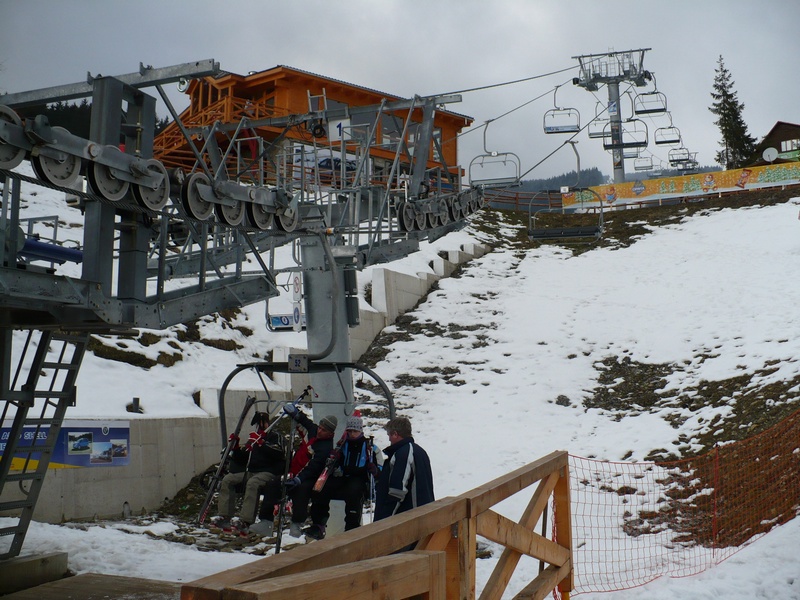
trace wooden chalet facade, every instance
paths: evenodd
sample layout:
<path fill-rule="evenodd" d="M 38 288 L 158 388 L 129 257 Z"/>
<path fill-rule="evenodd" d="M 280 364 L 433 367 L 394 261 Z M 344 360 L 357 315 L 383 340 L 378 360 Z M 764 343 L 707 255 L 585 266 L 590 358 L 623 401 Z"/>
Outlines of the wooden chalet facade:
<path fill-rule="evenodd" d="M 329 124 L 326 130 L 318 129 L 312 136 L 312 127 L 305 123 L 290 128 L 262 126 L 240 132 L 239 138 L 263 139 L 261 148 L 269 148 L 273 165 L 280 162 L 279 155 L 297 151 L 298 146 L 327 148 L 330 156 L 342 156 L 341 149 L 350 157 L 350 148 L 345 149 L 340 139 L 356 139 L 376 127 L 369 149 L 373 176 L 380 180 L 381 173 L 388 173 L 404 129 L 407 110 L 378 114 L 378 107 L 382 101 L 390 102 L 404 99 L 371 89 L 282 65 L 267 70 L 246 75 L 223 72 L 216 76 L 190 81 L 186 92 L 190 97 L 190 105 L 180 116 L 185 127 L 194 133 L 198 128 L 207 127 L 218 121 L 224 124 L 236 124 L 245 116 L 250 121 L 290 115 L 302 115 L 312 111 L 350 107 L 377 106 L 375 111 L 355 114 L 344 123 L 347 132 L 342 134 L 342 123 Z M 457 139 L 459 132 L 473 122 L 470 117 L 437 109 L 434 119 L 434 138 L 441 145 L 441 156 L 436 150 L 436 144 L 432 142 L 428 169 L 446 168 L 452 175 L 459 177 Z M 173 121 L 155 139 L 156 157 L 168 167 L 179 167 L 189 172 L 195 164 L 195 156 L 177 125 Z M 421 121 L 421 110 L 416 109 L 404 134 L 409 148 L 413 147 L 415 124 Z M 253 155 L 257 153 L 255 141 L 239 143 L 231 154 Z M 230 144 L 231 133 L 221 133 L 216 136 L 222 152 Z M 195 134 L 191 138 L 199 151 L 203 145 L 202 136 Z M 400 169 L 405 173 L 409 166 L 407 159 Z M 267 183 L 270 177 L 267 167 Z"/>
<path fill-rule="evenodd" d="M 800 125 L 781 121 L 778 121 L 756 147 L 754 155 L 754 160 L 751 166 L 756 166 L 773 163 L 778 163 L 791 162 L 800 160 Z M 770 161 L 765 160 L 763 152 L 769 148 L 774 148 L 777 153 L 777 157 Z"/>

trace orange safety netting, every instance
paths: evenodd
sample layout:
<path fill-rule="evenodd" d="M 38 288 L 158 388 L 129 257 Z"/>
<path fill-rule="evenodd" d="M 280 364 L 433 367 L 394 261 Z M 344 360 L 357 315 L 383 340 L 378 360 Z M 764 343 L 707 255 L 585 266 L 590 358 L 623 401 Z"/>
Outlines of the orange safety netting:
<path fill-rule="evenodd" d="M 800 511 L 800 410 L 753 438 L 718 446 L 706 454 L 682 461 L 654 463 L 607 462 L 570 456 L 570 481 L 574 575 L 573 595 L 587 592 L 614 591 L 642 585 L 664 575 L 675 577 L 694 575 L 726 559 L 776 526 L 794 518 Z"/>

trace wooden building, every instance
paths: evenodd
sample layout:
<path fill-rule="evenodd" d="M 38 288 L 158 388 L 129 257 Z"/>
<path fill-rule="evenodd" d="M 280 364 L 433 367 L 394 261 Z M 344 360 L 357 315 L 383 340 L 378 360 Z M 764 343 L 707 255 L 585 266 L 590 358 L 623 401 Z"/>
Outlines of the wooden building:
<path fill-rule="evenodd" d="M 756 166 L 773 163 L 791 162 L 800 160 L 800 125 L 786 122 L 778 121 L 762 140 L 757 144 L 754 156 L 754 161 L 751 166 Z"/>
<path fill-rule="evenodd" d="M 315 130 L 307 123 L 289 128 L 266 126 L 240 131 L 237 136 L 240 142 L 232 142 L 231 132 L 219 133 L 216 137 L 222 151 L 231 143 L 237 144 L 227 157 L 252 157 L 268 151 L 274 165 L 286 160 L 287 155 L 308 152 L 300 148 L 314 149 L 315 157 L 327 157 L 331 164 L 357 152 L 353 142 L 368 135 L 372 136 L 369 146 L 371 177 L 380 179 L 382 173 L 388 173 L 402 135 L 410 151 L 414 146 L 415 126 L 422 120 L 421 110 L 415 110 L 408 125 L 404 127 L 408 111 L 378 112 L 381 101 L 391 102 L 404 99 L 368 88 L 286 66 L 280 65 L 270 69 L 245 75 L 223 72 L 216 76 L 191 81 L 185 91 L 190 97 L 190 105 L 180 116 L 182 122 L 191 132 L 219 121 L 224 124 L 236 124 L 245 116 L 251 121 L 336 108 L 374 106 L 377 110 L 353 114 L 350 118 L 324 124 L 324 128 Z M 431 145 L 429 169 L 445 168 L 453 175 L 460 176 L 456 139 L 460 131 L 473 122 L 469 117 L 445 110 L 437 110 L 434 119 L 434 141 Z M 188 171 L 195 164 L 195 156 L 175 122 L 166 127 L 155 139 L 156 157 L 168 167 L 180 167 Z M 203 147 L 202 135 L 193 134 L 192 139 L 198 150 Z M 241 170 L 229 165 L 228 170 L 241 176 Z M 406 172 L 409 168 L 406 155 L 406 164 L 397 169 Z M 441 149 L 441 155 L 437 150 L 437 142 Z M 268 181 L 270 170 L 266 167 Z"/>

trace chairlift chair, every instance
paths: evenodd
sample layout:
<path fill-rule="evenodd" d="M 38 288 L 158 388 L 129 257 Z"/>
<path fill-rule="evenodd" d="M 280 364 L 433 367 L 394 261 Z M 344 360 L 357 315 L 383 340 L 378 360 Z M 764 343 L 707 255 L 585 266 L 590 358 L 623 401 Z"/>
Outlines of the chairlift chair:
<path fill-rule="evenodd" d="M 622 153 L 623 159 L 635 159 L 639 158 L 640 154 L 641 148 L 637 146 L 633 146 L 627 147 L 622 148 Z"/>
<path fill-rule="evenodd" d="M 470 163 L 468 170 L 469 181 L 472 187 L 489 187 L 493 188 L 508 187 L 518 185 L 521 177 L 521 161 L 515 153 L 491 151 L 487 150 L 486 135 L 490 121 L 486 122 L 484 130 L 484 153 L 476 156 Z M 487 177 L 477 177 L 479 169 L 489 168 L 491 174 Z M 488 172 L 483 170 L 481 174 L 485 174 Z M 499 168 L 491 168 L 499 166 Z"/>
<path fill-rule="evenodd" d="M 667 112 L 667 102 L 666 97 L 662 92 L 654 91 L 652 92 L 646 92 L 639 94 L 634 98 L 634 114 L 639 115 L 659 115 Z"/>
<path fill-rule="evenodd" d="M 690 159 L 690 154 L 687 148 L 683 147 L 678 147 L 680 148 L 675 148 L 669 151 L 668 156 L 668 160 L 671 167 L 677 167 L 684 163 Z"/>
<path fill-rule="evenodd" d="M 653 166 L 652 156 L 639 156 L 634 161 L 634 171 L 648 171 L 652 170 Z"/>
<path fill-rule="evenodd" d="M 630 149 L 639 149 L 647 147 L 648 143 L 648 129 L 646 123 L 639 119 L 629 119 L 621 124 L 621 141 L 617 143 L 612 139 L 610 122 L 603 131 L 608 135 L 603 137 L 603 146 L 605 150 Z"/>
<path fill-rule="evenodd" d="M 545 112 L 543 119 L 543 128 L 545 134 L 576 133 L 580 131 L 580 115 L 578 110 L 574 108 L 563 108 L 558 106 L 556 102 L 556 96 L 559 85 L 555 87 L 554 94 L 554 108 Z"/>
<path fill-rule="evenodd" d="M 610 121 L 610 117 L 602 117 L 600 116 L 603 112 L 605 110 L 602 103 L 598 102 L 595 109 L 595 117 L 587 124 L 587 133 L 589 138 L 592 139 L 602 138 L 606 136 L 605 127 Z"/>
<path fill-rule="evenodd" d="M 681 143 L 681 135 L 678 128 L 671 125 L 669 126 L 656 129 L 654 133 L 654 141 L 656 145 L 675 145 Z"/>
<path fill-rule="evenodd" d="M 654 83 L 654 87 L 653 91 L 637 94 L 634 100 L 633 112 L 637 115 L 659 115 L 667 112 L 667 100 L 665 94 L 657 90 L 657 86 L 654 74 L 651 73 Z"/>

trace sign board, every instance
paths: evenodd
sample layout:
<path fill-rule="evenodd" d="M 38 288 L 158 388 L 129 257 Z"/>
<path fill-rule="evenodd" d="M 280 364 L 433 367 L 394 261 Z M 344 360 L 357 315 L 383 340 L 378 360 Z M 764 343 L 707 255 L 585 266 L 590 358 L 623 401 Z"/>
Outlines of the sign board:
<path fill-rule="evenodd" d="M 609 116 L 614 116 L 618 115 L 618 103 L 615 101 L 610 101 L 608 104 L 608 112 Z"/>
<path fill-rule="evenodd" d="M 282 314 L 280 315 L 269 315 L 268 329 L 272 331 L 286 331 L 294 329 L 294 318 L 293 314 Z M 303 312 L 301 316 L 301 325 L 304 329 L 306 325 L 306 316 Z"/>
<path fill-rule="evenodd" d="M 130 432 L 129 421 L 99 421 L 95 420 L 77 421 L 64 420 L 59 433 L 48 469 L 63 468 L 124 466 L 129 464 L 129 452 Z M 25 427 L 22 434 L 24 445 L 42 445 L 47 435 L 47 426 L 42 426 L 36 433 L 36 427 Z M 6 421 L 0 429 L 0 453 L 4 452 L 11 433 L 11 421 Z M 24 457 L 12 459 L 11 470 L 22 470 Z M 31 459 L 39 460 L 39 453 L 33 452 Z"/>
<path fill-rule="evenodd" d="M 297 372 L 304 373 L 308 372 L 308 354 L 290 354 L 288 357 L 288 372 Z"/>
<path fill-rule="evenodd" d="M 291 279 L 292 285 L 293 301 L 297 302 L 302 300 L 302 276 L 300 272 L 294 272 Z"/>
<path fill-rule="evenodd" d="M 344 119 L 340 120 L 333 120 L 329 121 L 328 132 L 328 137 L 329 141 L 340 141 L 347 133 L 347 138 L 349 139 L 349 135 L 350 119 Z"/>
<path fill-rule="evenodd" d="M 293 330 L 297 331 L 302 331 L 303 327 L 303 320 L 302 303 L 298 301 L 294 303 L 292 317 Z"/>

